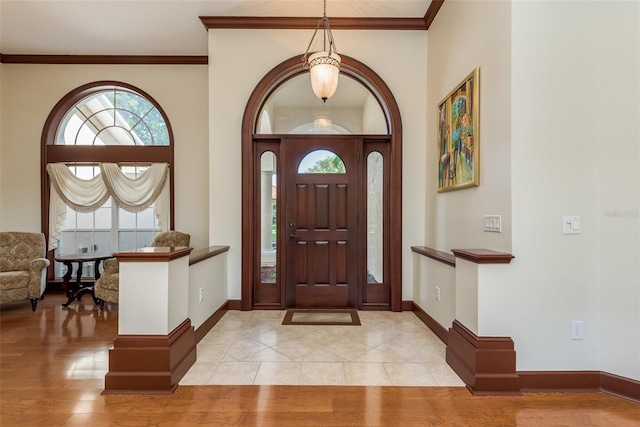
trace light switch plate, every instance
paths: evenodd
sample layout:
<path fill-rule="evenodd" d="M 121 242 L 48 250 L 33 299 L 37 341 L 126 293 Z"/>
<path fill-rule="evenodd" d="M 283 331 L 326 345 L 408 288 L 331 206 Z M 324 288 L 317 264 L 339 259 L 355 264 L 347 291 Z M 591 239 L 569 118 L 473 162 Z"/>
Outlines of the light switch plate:
<path fill-rule="evenodd" d="M 563 216 L 563 235 L 570 235 L 581 234 L 581 225 L 580 216 Z"/>
<path fill-rule="evenodd" d="M 483 230 L 486 232 L 496 232 L 501 233 L 501 215 L 485 215 L 484 217 Z"/>

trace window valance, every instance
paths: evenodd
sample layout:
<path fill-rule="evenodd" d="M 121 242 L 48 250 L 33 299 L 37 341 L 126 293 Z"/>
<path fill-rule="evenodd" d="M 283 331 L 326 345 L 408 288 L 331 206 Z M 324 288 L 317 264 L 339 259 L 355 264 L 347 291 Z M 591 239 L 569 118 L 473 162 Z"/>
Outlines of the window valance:
<path fill-rule="evenodd" d="M 81 179 L 75 176 L 65 163 L 49 163 L 47 169 L 51 183 L 49 225 L 49 250 L 54 250 L 57 246 L 58 239 L 66 218 L 66 205 L 79 212 L 92 212 L 96 210 L 112 197 L 119 207 L 127 211 L 135 213 L 143 211 L 153 204 L 155 214 L 163 231 L 168 230 L 170 205 L 168 182 L 168 163 L 153 163 L 146 171 L 136 178 L 128 178 L 116 163 L 99 163 L 101 173 L 89 180 Z"/>

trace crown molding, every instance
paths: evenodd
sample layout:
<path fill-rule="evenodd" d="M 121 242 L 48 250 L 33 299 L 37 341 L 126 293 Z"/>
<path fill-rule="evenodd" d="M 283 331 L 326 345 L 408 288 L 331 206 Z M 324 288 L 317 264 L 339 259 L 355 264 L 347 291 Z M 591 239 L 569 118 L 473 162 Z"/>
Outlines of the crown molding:
<path fill-rule="evenodd" d="M 204 55 L 192 56 L 175 56 L 153 55 L 41 55 L 19 54 L 0 54 L 0 62 L 7 64 L 69 64 L 108 65 L 112 64 L 129 65 L 208 65 L 208 56 Z"/>
<path fill-rule="evenodd" d="M 424 19 L 427 31 L 429 29 L 438 12 L 445 0 L 432 0 L 425 14 Z"/>
<path fill-rule="evenodd" d="M 269 17 L 247 16 L 200 16 L 200 19 L 206 29 L 312 29 L 316 28 L 319 18 L 307 17 Z M 350 30 L 420 30 L 425 31 L 427 28 L 425 18 L 370 18 L 336 17 L 330 19 L 331 29 Z"/>

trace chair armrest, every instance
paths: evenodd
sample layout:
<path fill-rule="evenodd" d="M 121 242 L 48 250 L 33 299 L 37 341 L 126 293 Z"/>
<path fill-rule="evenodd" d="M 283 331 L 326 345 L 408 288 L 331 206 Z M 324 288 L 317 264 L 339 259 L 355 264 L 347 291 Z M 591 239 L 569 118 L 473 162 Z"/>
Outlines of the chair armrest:
<path fill-rule="evenodd" d="M 103 275 L 105 275 L 119 273 L 119 264 L 115 258 L 111 258 L 104 261 L 104 270 Z"/>
<path fill-rule="evenodd" d="M 40 298 L 46 287 L 46 268 L 50 265 L 50 261 L 45 258 L 38 258 L 31 261 L 29 271 L 29 283 L 28 288 L 29 294 L 29 298 Z"/>

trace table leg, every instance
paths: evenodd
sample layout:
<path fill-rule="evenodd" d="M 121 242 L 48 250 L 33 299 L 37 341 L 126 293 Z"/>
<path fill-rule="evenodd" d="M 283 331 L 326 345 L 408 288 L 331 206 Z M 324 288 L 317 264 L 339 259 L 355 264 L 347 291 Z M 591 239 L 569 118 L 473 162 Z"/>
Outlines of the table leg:
<path fill-rule="evenodd" d="M 102 260 L 99 259 L 95 261 L 94 266 L 94 275 L 95 281 L 96 281 L 101 277 L 99 267 Z M 95 305 L 101 304 L 101 307 L 103 307 L 104 303 L 103 301 L 95 296 L 95 289 L 93 285 L 91 288 L 91 295 L 93 299 Z"/>
<path fill-rule="evenodd" d="M 65 261 L 64 264 L 67 270 L 63 278 L 63 282 L 62 287 L 63 291 L 67 297 L 67 302 L 62 304 L 62 306 L 67 307 L 73 300 L 73 291 L 69 288 L 69 284 L 72 274 L 72 263 L 69 261 Z"/>
<path fill-rule="evenodd" d="M 65 279 L 67 286 L 67 290 L 66 290 L 68 301 L 62 304 L 63 308 L 69 306 L 74 299 L 79 299 L 80 295 L 81 281 L 83 262 L 78 260 L 78 268 L 76 276 L 76 281 L 74 289 L 69 289 L 69 284 L 71 276 L 72 266 L 72 262 L 64 262 L 68 269 L 67 274 L 65 274 Z M 67 275 L 69 276 L 67 279 Z M 64 288 L 64 281 L 63 286 Z"/>

